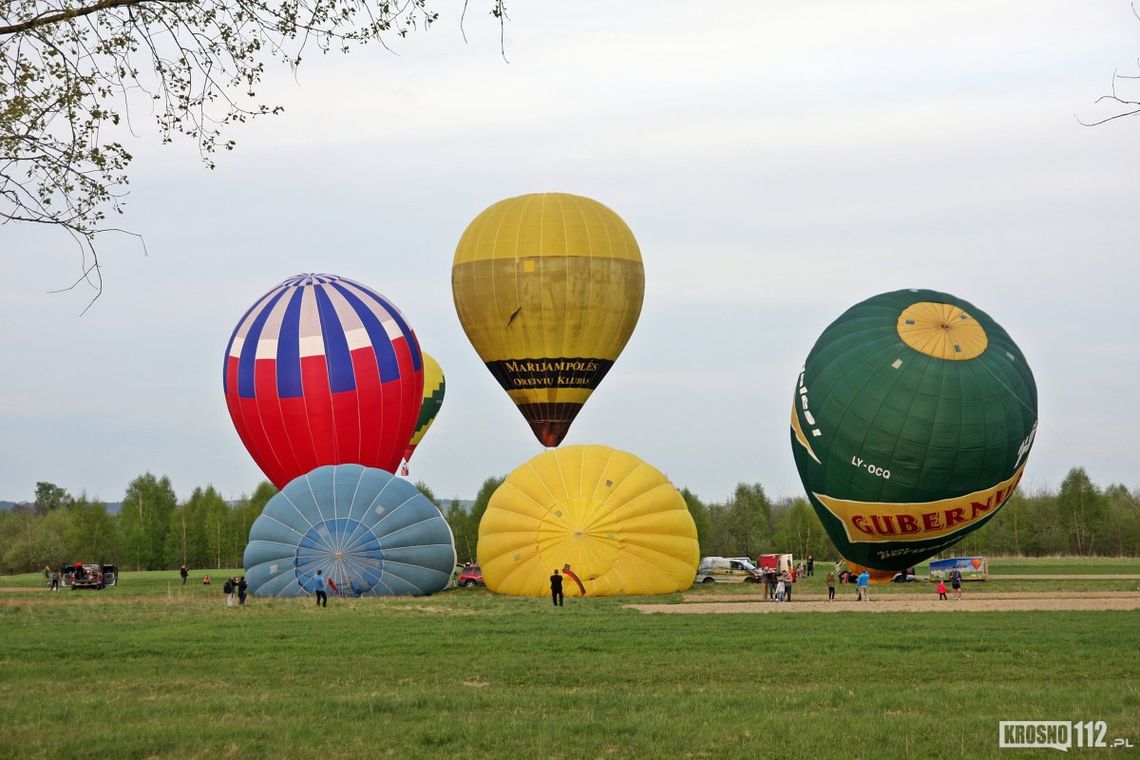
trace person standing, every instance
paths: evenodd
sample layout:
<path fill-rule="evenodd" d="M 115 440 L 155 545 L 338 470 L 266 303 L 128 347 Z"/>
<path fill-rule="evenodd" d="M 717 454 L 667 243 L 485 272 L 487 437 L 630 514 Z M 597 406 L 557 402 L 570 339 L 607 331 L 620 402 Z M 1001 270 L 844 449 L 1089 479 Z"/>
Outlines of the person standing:
<path fill-rule="evenodd" d="M 223 591 L 226 597 L 226 606 L 230 607 L 234 606 L 235 602 L 234 594 L 235 590 L 235 586 L 234 579 L 231 577 L 226 580 L 223 586 Z"/>
<path fill-rule="evenodd" d="M 315 587 L 316 601 L 318 607 L 327 607 L 327 595 L 325 591 L 325 581 L 322 570 L 318 570 L 314 580 Z"/>
<path fill-rule="evenodd" d="M 814 575 L 814 560 L 813 555 L 809 554 L 807 557 L 806 566 L 806 573 L 809 577 Z"/>
<path fill-rule="evenodd" d="M 181 564 L 179 571 L 181 579 L 181 583 L 184 587 L 187 583 L 188 577 L 188 569 L 186 564 Z"/>
<path fill-rule="evenodd" d="M 947 600 L 946 584 L 944 580 L 940 580 L 937 587 L 938 596 L 939 600 Z"/>
<path fill-rule="evenodd" d="M 550 578 L 550 586 L 552 598 L 552 602 L 554 606 L 563 606 L 564 597 L 563 590 L 563 578 L 558 569 L 556 568 Z"/>
<path fill-rule="evenodd" d="M 792 597 L 793 586 L 797 579 L 797 575 L 794 570 L 793 572 L 787 575 L 785 586 L 784 602 L 792 602 Z"/>
<path fill-rule="evenodd" d="M 60 570 L 57 568 L 51 572 L 50 587 L 50 591 L 58 591 L 60 586 L 61 574 Z"/>
<path fill-rule="evenodd" d="M 828 590 L 828 602 L 833 601 L 835 597 L 835 574 L 833 570 L 828 572 L 826 579 Z"/>
<path fill-rule="evenodd" d="M 247 595 L 248 585 L 244 576 L 240 576 L 237 587 L 239 603 L 239 606 L 244 606 L 246 601 Z"/>
<path fill-rule="evenodd" d="M 955 600 L 962 600 L 962 579 L 961 574 L 956 567 L 950 571 L 949 575 L 951 582 L 951 586 L 954 591 L 955 596 Z"/>
<path fill-rule="evenodd" d="M 861 601 L 869 601 L 869 573 L 865 568 L 857 578 L 857 592 Z"/>
<path fill-rule="evenodd" d="M 778 603 L 784 601 L 785 591 L 785 582 L 782 574 L 777 582 L 776 587 L 775 598 Z"/>

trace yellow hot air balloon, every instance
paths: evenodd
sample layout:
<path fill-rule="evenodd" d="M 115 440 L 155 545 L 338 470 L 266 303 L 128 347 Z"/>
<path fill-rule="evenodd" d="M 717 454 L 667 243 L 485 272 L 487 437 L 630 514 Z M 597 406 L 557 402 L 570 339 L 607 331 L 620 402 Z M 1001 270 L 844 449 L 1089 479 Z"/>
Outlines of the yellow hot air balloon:
<path fill-rule="evenodd" d="M 631 454 L 603 446 L 572 446 L 542 453 L 512 472 L 494 493 L 479 524 L 478 557 L 486 585 L 490 590 L 509 595 L 542 596 L 549 593 L 552 570 L 570 570 L 565 590 L 568 595 L 640 595 L 672 593 L 692 586 L 700 557 L 696 529 L 683 497 L 661 472 Z"/>
<path fill-rule="evenodd" d="M 436 360 L 425 352 L 421 352 L 423 361 L 423 390 L 421 407 L 415 430 L 404 454 L 405 465 L 403 474 L 407 474 L 407 463 L 437 416 L 443 402 L 445 391 L 445 380 L 442 369 Z"/>
<path fill-rule="evenodd" d="M 576 415 L 613 364 L 627 342 L 639 317 L 644 291 L 644 272 L 638 245 L 627 225 L 609 208 L 593 200 L 569 194 L 551 193 L 525 195 L 501 201 L 484 210 L 466 229 L 456 249 L 452 272 L 453 294 L 459 318 L 473 346 L 527 420 L 539 441 L 546 447 L 558 446 Z"/>

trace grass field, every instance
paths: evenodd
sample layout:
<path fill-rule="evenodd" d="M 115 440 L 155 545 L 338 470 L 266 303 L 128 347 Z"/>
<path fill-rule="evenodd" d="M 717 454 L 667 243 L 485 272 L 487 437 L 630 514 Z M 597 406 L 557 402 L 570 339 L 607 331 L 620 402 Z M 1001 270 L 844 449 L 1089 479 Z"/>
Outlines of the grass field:
<path fill-rule="evenodd" d="M 1140 613 L 1115 611 L 741 615 L 644 615 L 623 606 L 629 602 L 681 603 L 681 597 L 569 600 L 558 610 L 546 600 L 499 597 L 481 589 L 454 589 L 426 598 L 343 600 L 317 611 L 308 600 L 252 600 L 246 609 L 225 608 L 219 586 L 179 586 L 176 573 L 124 573 L 121 586 L 101 592 L 45 592 L 38 576 L 0 577 L 0 757 L 121 758 L 334 758 L 339 757 L 444 758 L 856 758 L 1003 757 L 1034 756 L 1033 752 L 997 749 L 998 719 L 1105 720 L 1109 739 L 1128 738 L 1137 748 L 1088 750 L 1091 757 L 1140 756 Z M 992 565 L 993 575 L 1073 572 L 1069 560 L 1013 560 Z M 1056 582 L 995 580 L 968 585 L 969 595 L 1025 586 L 1048 591 Z M 1140 580 L 1065 582 L 1067 588 L 1140 590 Z M 1140 574 L 1140 560 L 1089 562 L 1114 574 Z M 822 575 L 797 583 L 798 594 L 823 591 Z M 751 589 L 719 586 L 690 593 L 712 597 Z M 907 588 L 884 586 L 882 593 L 907 593 Z"/>

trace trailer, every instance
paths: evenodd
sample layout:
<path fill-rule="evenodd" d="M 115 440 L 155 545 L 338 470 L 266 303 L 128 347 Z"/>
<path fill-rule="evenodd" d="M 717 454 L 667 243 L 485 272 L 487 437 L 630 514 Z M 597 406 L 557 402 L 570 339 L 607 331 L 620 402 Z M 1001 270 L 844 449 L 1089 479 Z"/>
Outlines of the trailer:
<path fill-rule="evenodd" d="M 957 570 L 962 580 L 977 580 L 984 581 L 988 579 L 988 563 L 986 557 L 955 557 L 939 560 L 932 560 L 929 565 L 929 575 L 932 580 L 947 578 L 952 570 Z"/>

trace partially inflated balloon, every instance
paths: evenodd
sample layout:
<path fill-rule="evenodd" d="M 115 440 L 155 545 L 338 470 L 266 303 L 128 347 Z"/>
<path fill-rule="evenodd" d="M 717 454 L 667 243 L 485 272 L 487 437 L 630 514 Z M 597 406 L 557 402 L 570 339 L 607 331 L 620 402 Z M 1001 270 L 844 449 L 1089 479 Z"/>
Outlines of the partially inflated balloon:
<path fill-rule="evenodd" d="M 334 275 L 302 274 L 286 280 L 259 299 L 240 320 L 227 347 L 223 378 L 227 406 L 239 436 L 260 468 L 278 488 L 319 466 L 327 464 L 357 463 L 395 472 L 413 432 L 420 407 L 423 380 L 420 348 L 413 332 L 394 304 L 365 286 Z"/>
<path fill-rule="evenodd" d="M 415 430 L 404 454 L 405 461 L 409 461 L 416 448 L 434 421 L 442 405 L 445 393 L 445 379 L 441 368 L 437 361 L 426 352 L 422 352 L 423 366 L 423 386 L 421 406 Z"/>
<path fill-rule="evenodd" d="M 457 247 L 452 272 L 453 294 L 459 317 L 468 337 L 494 377 L 509 394 L 544 447 L 558 446 L 576 415 L 609 370 L 630 337 L 640 313 L 644 288 L 643 266 L 638 246 L 627 225 L 609 208 L 591 199 L 567 194 L 532 194 L 500 201 L 482 212 L 466 229 Z"/>
<path fill-rule="evenodd" d="M 791 441 L 797 467 L 810 500 L 838 550 L 849 560 L 877 570 L 902 570 L 946 548 L 989 521 L 1018 486 L 1037 428 L 1037 397 L 1034 379 L 1024 356 L 1008 334 L 986 314 L 955 295 L 926 290 L 903 290 L 875 296 L 849 309 L 825 330 L 810 352 L 796 384 L 791 419 Z"/>
<path fill-rule="evenodd" d="M 299 596 L 314 592 L 317 570 L 342 594 L 378 596 L 429 594 L 446 588 L 456 560 L 452 531 L 436 506 L 409 483 L 381 470 L 354 465 L 323 466 L 294 480 L 270 500 L 252 527 L 243 562 L 252 594 L 266 596 Z"/>
<path fill-rule="evenodd" d="M 513 471 L 493 495 L 479 524 L 478 556 L 487 588 L 503 594 L 537 596 L 548 594 L 553 570 L 567 568 L 583 586 L 567 584 L 567 594 L 610 595 L 664 594 L 686 589 L 693 583 L 699 558 L 696 528 L 683 497 L 662 473 L 633 455 L 604 446 L 573 446 L 543 453 Z"/>

